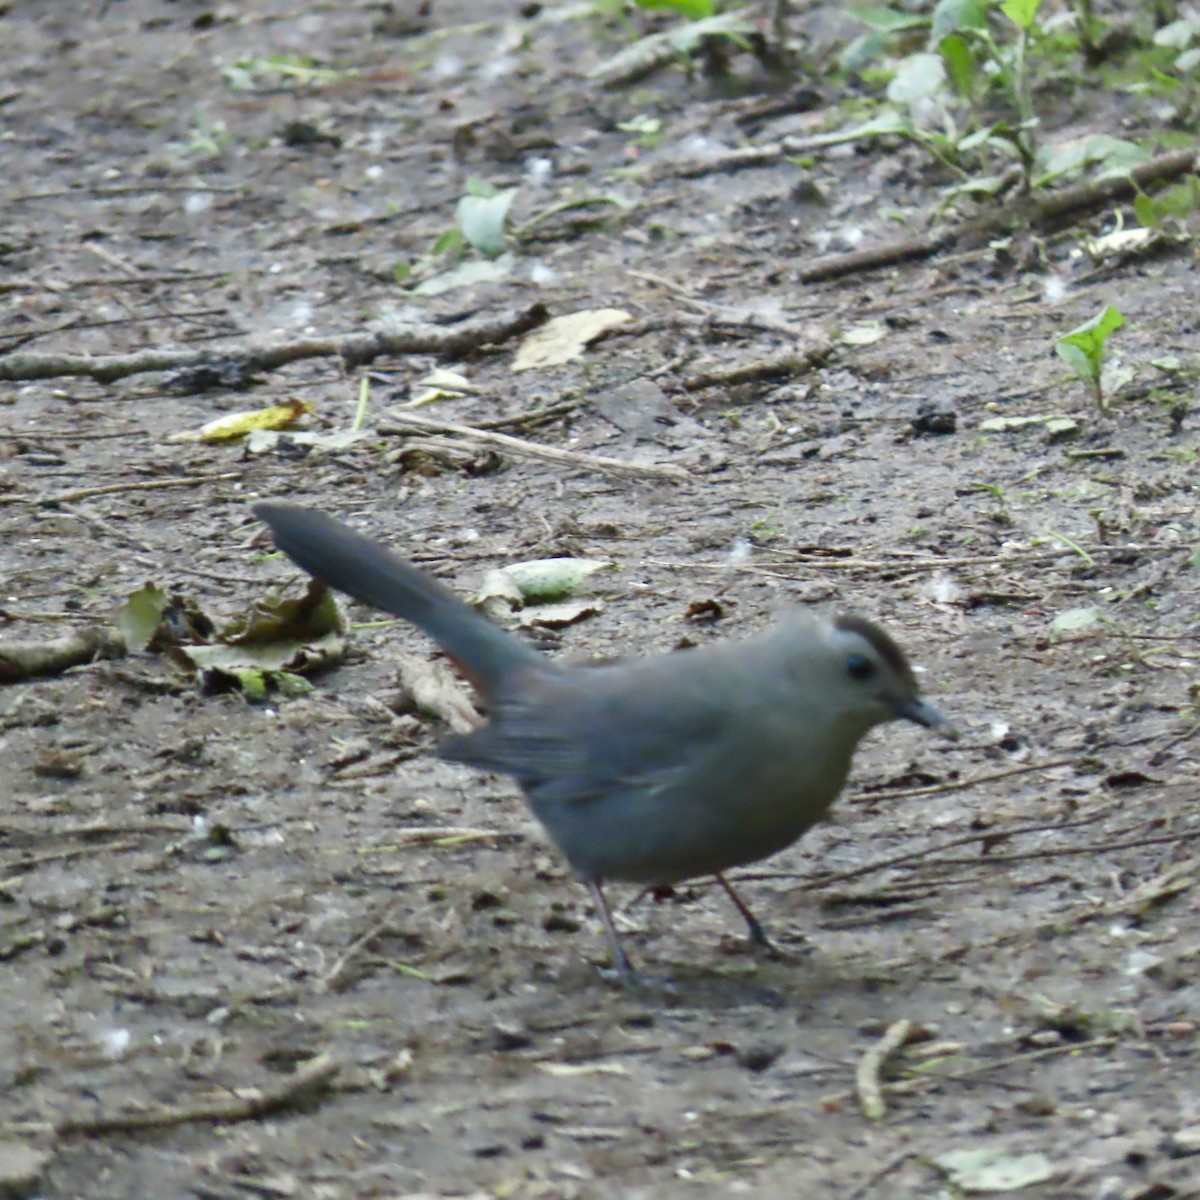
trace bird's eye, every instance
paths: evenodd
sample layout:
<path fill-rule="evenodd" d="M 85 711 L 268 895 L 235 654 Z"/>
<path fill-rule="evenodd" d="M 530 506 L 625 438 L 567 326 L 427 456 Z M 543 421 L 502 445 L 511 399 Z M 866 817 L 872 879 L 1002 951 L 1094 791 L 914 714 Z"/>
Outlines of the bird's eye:
<path fill-rule="evenodd" d="M 875 664 L 863 655 L 853 654 L 846 659 L 846 670 L 850 677 L 859 681 L 869 680 L 875 673 Z"/>

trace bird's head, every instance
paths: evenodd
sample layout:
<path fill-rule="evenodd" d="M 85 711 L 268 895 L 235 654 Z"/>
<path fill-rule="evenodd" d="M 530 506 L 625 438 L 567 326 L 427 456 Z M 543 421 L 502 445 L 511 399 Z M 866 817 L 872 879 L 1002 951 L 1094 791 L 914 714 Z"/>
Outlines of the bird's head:
<path fill-rule="evenodd" d="M 839 613 L 826 623 L 822 632 L 822 655 L 827 669 L 822 673 L 829 689 L 827 699 L 829 706 L 858 715 L 864 728 L 898 719 L 909 720 L 953 739 L 957 737 L 956 730 L 935 705 L 922 697 L 912 668 L 905 654 L 887 633 L 871 621 L 853 614 Z"/>

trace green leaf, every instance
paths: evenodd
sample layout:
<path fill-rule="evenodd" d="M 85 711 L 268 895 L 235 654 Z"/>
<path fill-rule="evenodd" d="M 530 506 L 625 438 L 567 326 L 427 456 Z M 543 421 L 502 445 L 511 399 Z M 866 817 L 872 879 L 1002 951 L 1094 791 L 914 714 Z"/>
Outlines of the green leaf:
<path fill-rule="evenodd" d="M 1058 176 L 1090 166 L 1099 167 L 1099 175 L 1124 175 L 1132 168 L 1148 160 L 1149 154 L 1145 148 L 1131 141 L 1106 134 L 1097 134 L 1059 144 L 1038 156 L 1038 163 L 1041 173 L 1035 181 L 1035 186 L 1041 187 Z"/>
<path fill-rule="evenodd" d="M 915 14 L 901 12 L 888 8 L 853 9 L 850 15 L 878 33 L 889 34 L 923 27 L 928 24 L 928 18 Z"/>
<path fill-rule="evenodd" d="M 746 41 L 755 31 L 755 27 L 747 18 L 744 11 L 720 14 L 684 24 L 672 26 L 664 31 L 641 38 L 612 57 L 592 67 L 587 73 L 588 79 L 602 79 L 613 76 L 627 77 L 644 70 L 652 69 L 666 57 L 688 58 L 710 37 L 727 38 L 739 45 L 747 45 Z"/>
<path fill-rule="evenodd" d="M 1041 0 L 1004 0 L 1000 7 L 1002 12 L 1019 28 L 1025 31 L 1032 29 L 1041 5 Z"/>
<path fill-rule="evenodd" d="M 498 195 L 498 189 L 486 179 L 472 176 L 466 180 L 465 189 L 466 195 L 484 198 L 490 198 Z"/>
<path fill-rule="evenodd" d="M 207 684 L 241 688 L 251 700 L 262 700 L 269 689 L 282 683 L 295 686 L 282 676 L 313 673 L 338 663 L 344 655 L 345 643 L 343 618 L 331 592 L 313 579 L 299 599 L 274 599 L 259 603 L 247 615 L 229 623 L 216 640 L 206 644 L 189 644 L 178 647 L 178 658 L 189 661 Z"/>
<path fill-rule="evenodd" d="M 461 231 L 457 228 L 450 228 L 443 232 L 435 241 L 430 252 L 431 256 L 436 258 L 448 254 L 461 254 L 465 246 L 465 240 Z"/>
<path fill-rule="evenodd" d="M 1046 1156 L 1039 1153 L 1013 1154 L 999 1147 L 979 1147 L 949 1151 L 938 1156 L 933 1160 L 958 1188 L 966 1192 L 999 1192 L 1014 1191 L 1052 1179 L 1056 1169 Z"/>
<path fill-rule="evenodd" d="M 713 0 L 636 0 L 637 5 L 642 8 L 651 10 L 658 9 L 668 9 L 676 12 L 692 20 L 697 20 L 711 17 L 714 12 Z"/>
<path fill-rule="evenodd" d="M 464 237 L 477 249 L 490 258 L 495 258 L 503 252 L 505 223 L 510 206 L 517 192 L 517 188 L 509 188 L 490 196 L 466 195 L 459 200 L 457 212 L 459 225 Z"/>
<path fill-rule="evenodd" d="M 515 585 L 525 600 L 538 601 L 557 599 L 574 593 L 588 576 L 599 570 L 610 568 L 614 565 L 607 561 L 572 558 L 555 558 L 511 564 L 500 570 Z"/>
<path fill-rule="evenodd" d="M 1089 629 L 1100 621 L 1100 610 L 1095 607 L 1083 607 L 1064 611 L 1054 618 L 1050 627 L 1051 641 L 1061 640 L 1065 635 Z"/>
<path fill-rule="evenodd" d="M 1151 228 L 1157 225 L 1160 219 L 1160 210 L 1154 199 L 1145 193 L 1139 193 L 1134 197 L 1133 204 L 1135 216 L 1141 226 L 1147 228 Z"/>
<path fill-rule="evenodd" d="M 1125 324 L 1125 318 L 1114 306 L 1106 306 L 1098 315 L 1056 340 L 1055 349 L 1058 354 L 1071 368 L 1080 380 L 1092 384 L 1099 382 L 1103 363 L 1105 343 L 1110 335 Z"/>
<path fill-rule="evenodd" d="M 413 290 L 413 294 L 425 296 L 437 295 L 459 288 L 500 280 L 512 273 L 516 260 L 510 252 L 491 260 L 473 260 L 426 279 Z"/>
<path fill-rule="evenodd" d="M 1200 208 L 1200 179 L 1192 174 L 1174 185 L 1156 193 L 1152 196 L 1140 193 L 1134 197 L 1134 210 L 1140 224 L 1146 227 L 1153 227 L 1172 217 L 1185 218 Z"/>
<path fill-rule="evenodd" d="M 975 59 L 965 39 L 960 34 L 951 34 L 941 39 L 937 48 L 944 65 L 952 87 L 959 96 L 970 97 L 975 89 L 976 67 Z"/>
<path fill-rule="evenodd" d="M 1200 569 L 1200 546 L 1197 546 L 1190 560 L 1190 564 L 1193 568 Z"/>
<path fill-rule="evenodd" d="M 1153 36 L 1153 41 L 1155 45 L 1169 48 L 1182 49 L 1190 45 L 1200 32 L 1194 19 L 1183 18 L 1165 25 L 1158 29 Z"/>
<path fill-rule="evenodd" d="M 139 590 L 130 594 L 117 612 L 117 626 L 130 652 L 145 650 L 157 628 L 167 605 L 167 596 L 162 590 L 151 584 L 147 584 Z"/>
<path fill-rule="evenodd" d="M 869 346 L 883 339 L 887 333 L 887 328 L 883 323 L 874 321 L 866 321 L 846 328 L 840 333 L 839 340 L 844 344 L 851 346 Z"/>
<path fill-rule="evenodd" d="M 911 131 L 911 124 L 902 114 L 893 109 L 888 108 L 866 122 L 857 126 L 823 135 L 816 135 L 812 140 L 813 144 L 822 146 L 842 144 L 865 138 L 905 133 Z"/>
<path fill-rule="evenodd" d="M 1094 384 L 1099 380 L 1099 370 L 1095 367 L 1086 351 L 1078 346 L 1064 340 L 1056 343 L 1055 349 L 1060 358 L 1067 364 L 1078 379 L 1085 383 Z"/>
<path fill-rule="evenodd" d="M 857 74 L 876 63 L 885 56 L 887 48 L 886 38 L 882 35 L 874 32 L 868 32 L 851 40 L 840 53 L 838 59 L 838 66 L 843 70 Z"/>
<path fill-rule="evenodd" d="M 892 102 L 910 106 L 917 102 L 937 94 L 946 84 L 946 68 L 940 56 L 932 53 L 918 53 L 903 59 L 898 65 L 895 75 L 887 89 L 887 96 Z"/>
<path fill-rule="evenodd" d="M 1161 371 L 1168 373 L 1174 373 L 1182 371 L 1184 366 L 1183 360 L 1179 356 L 1172 354 L 1167 354 L 1151 360 L 1151 365 Z"/>
<path fill-rule="evenodd" d="M 975 32 L 987 32 L 987 11 L 991 5 L 989 0 L 941 0 L 936 6 L 932 15 L 931 44 L 937 45 L 945 36 L 962 31 Z"/>

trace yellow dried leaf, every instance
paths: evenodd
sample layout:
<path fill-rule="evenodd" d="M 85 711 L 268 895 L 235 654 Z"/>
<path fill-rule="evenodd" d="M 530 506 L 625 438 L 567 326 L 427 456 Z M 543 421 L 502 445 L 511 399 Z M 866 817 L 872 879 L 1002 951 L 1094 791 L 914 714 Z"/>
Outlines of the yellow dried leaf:
<path fill-rule="evenodd" d="M 207 423 L 198 430 L 174 434 L 169 441 L 223 441 L 243 436 L 254 430 L 281 430 L 291 425 L 302 415 L 312 411 L 311 405 L 304 401 L 291 398 L 282 404 L 262 409 L 231 413 Z"/>

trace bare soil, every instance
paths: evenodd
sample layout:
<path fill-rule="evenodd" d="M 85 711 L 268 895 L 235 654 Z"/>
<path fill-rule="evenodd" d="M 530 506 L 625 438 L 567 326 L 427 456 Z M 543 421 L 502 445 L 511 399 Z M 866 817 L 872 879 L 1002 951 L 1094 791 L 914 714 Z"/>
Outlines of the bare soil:
<path fill-rule="evenodd" d="M 514 337 L 463 351 L 377 357 L 364 441 L 314 452 L 168 440 L 223 413 L 303 398 L 315 431 L 349 426 L 362 373 L 320 355 L 265 372 L 246 395 L 213 385 L 186 395 L 171 373 L 0 375 L 0 597 L 5 641 L 48 639 L 111 621 L 127 594 L 149 581 L 229 618 L 294 578 L 248 510 L 254 498 L 286 497 L 332 510 L 469 592 L 491 566 L 566 553 L 614 562 L 592 581 L 603 611 L 540 639 L 554 655 L 646 654 L 758 629 L 788 602 L 835 603 L 874 616 L 912 652 L 931 695 L 964 730 L 956 746 L 895 725 L 871 735 L 833 820 L 743 879 L 743 891 L 788 954 L 773 962 L 748 950 L 736 912 L 706 880 L 657 901 L 612 889 L 631 955 L 676 987 L 626 993 L 599 974 L 606 954 L 594 911 L 508 783 L 438 761 L 439 722 L 407 708 L 394 679 L 396 651 L 432 653 L 416 633 L 351 604 L 351 654 L 306 696 L 262 703 L 202 690 L 153 653 L 96 661 L 0 690 L 0 1184 L 46 1197 L 639 1196 L 923 1197 L 957 1194 L 937 1159 L 963 1149 L 1045 1156 L 1051 1174 L 1022 1195 L 1087 1200 L 1200 1195 L 1200 810 L 1197 806 L 1197 437 L 1189 394 L 1151 360 L 1197 360 L 1196 282 L 1191 242 L 1097 263 L 1079 243 L 1113 227 L 1116 205 L 828 283 L 800 281 L 818 254 L 918 233 L 949 177 L 926 154 L 897 142 L 843 148 L 738 171 L 689 170 L 712 152 L 822 131 L 845 94 L 819 76 L 782 78 L 741 54 L 723 83 L 675 68 L 608 90 L 585 74 L 628 42 L 628 31 L 581 10 L 436 2 L 431 16 L 402 4 L 27 3 L 0 6 L 0 352 L 81 355 L 237 349 L 423 322 L 449 327 L 544 303 L 552 314 L 616 306 L 634 321 L 565 366 L 513 374 Z M 508 278 L 423 297 L 395 281 L 448 228 L 471 175 L 515 187 L 516 262 Z M 644 480 L 502 452 L 406 446 L 386 416 L 435 365 L 465 373 L 478 391 L 419 411 L 574 452 L 686 468 L 686 480 Z M 1115 342 L 1137 376 L 1103 416 L 1052 354 L 1053 339 L 1108 303 L 1128 318 Z M 1074 82 L 1043 93 L 1045 138 L 1158 131 L 1155 100 Z M 866 1119 L 854 1083 L 863 1056 L 901 1019 L 914 1036 L 883 1065 L 885 1116 Z M 792 27 L 810 61 L 828 60 L 852 31 L 833 6 L 799 6 Z M 239 91 L 221 69 L 271 55 L 312 58 L 334 76 L 257 77 Z M 988 433 L 990 417 L 1067 414 L 1078 430 L 1057 440 L 1041 424 Z M 657 139 L 624 127 L 642 113 L 663 122 Z M 931 404 L 944 415 L 941 434 L 911 424 Z M 1055 618 L 1088 607 L 1101 619 L 1070 630 Z M 703 387 L 703 374 L 745 369 L 743 378 Z M 873 321 L 879 340 L 838 338 Z"/>

